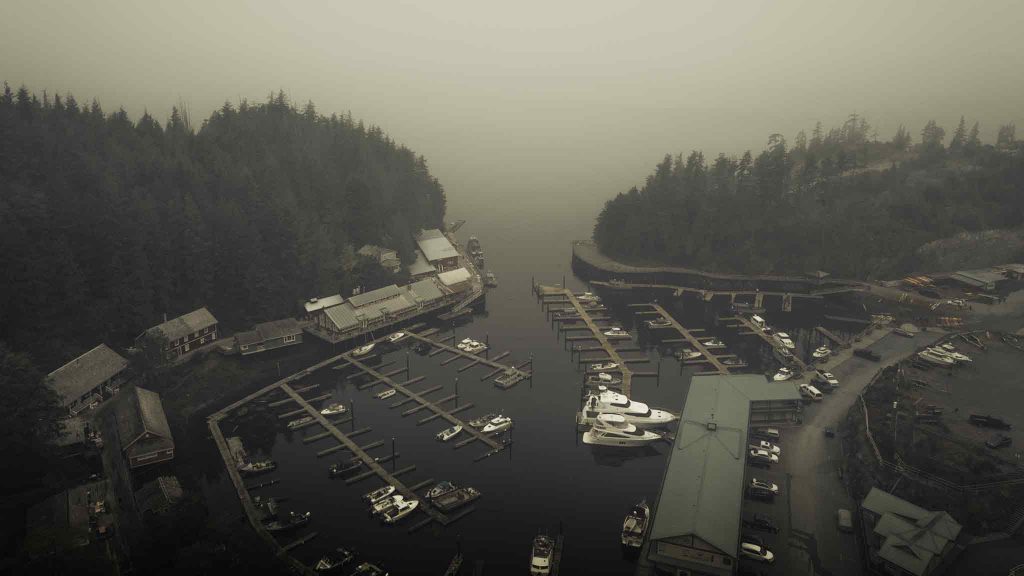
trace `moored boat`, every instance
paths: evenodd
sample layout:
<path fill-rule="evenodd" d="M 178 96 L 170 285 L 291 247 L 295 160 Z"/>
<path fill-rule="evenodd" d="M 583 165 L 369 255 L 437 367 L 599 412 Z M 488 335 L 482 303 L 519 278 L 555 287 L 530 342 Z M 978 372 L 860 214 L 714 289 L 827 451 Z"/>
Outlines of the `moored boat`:
<path fill-rule="evenodd" d="M 338 571 L 354 559 L 354 554 L 350 551 L 344 548 L 339 547 L 333 553 L 329 553 L 321 558 L 315 567 L 315 571 L 319 573 L 332 573 Z"/>
<path fill-rule="evenodd" d="M 583 443 L 590 445 L 599 445 L 617 447 L 639 447 L 662 439 L 661 435 L 647 430 L 643 430 L 630 423 L 620 414 L 600 414 L 596 419 L 591 429 L 583 434 Z"/>
<path fill-rule="evenodd" d="M 495 434 L 510 429 L 513 424 L 511 418 L 501 415 L 499 415 L 492 419 L 483 427 L 482 432 L 486 434 Z"/>
<path fill-rule="evenodd" d="M 639 504 L 635 505 L 625 519 L 623 525 L 621 537 L 621 541 L 623 545 L 629 548 L 640 548 L 646 531 L 650 515 L 650 510 L 646 500 L 642 500 Z"/>
<path fill-rule="evenodd" d="M 626 421 L 639 427 L 657 427 L 667 425 L 678 419 L 675 415 L 663 410 L 653 409 L 644 403 L 633 401 L 622 394 L 602 388 L 598 393 L 589 393 L 584 400 L 581 424 L 592 424 L 600 414 L 621 414 Z"/>
<path fill-rule="evenodd" d="M 357 347 L 350 352 L 350 355 L 354 357 L 359 357 L 364 356 L 372 352 L 375 347 L 375 343 L 369 343 L 369 344 Z"/>
<path fill-rule="evenodd" d="M 439 432 L 436 436 L 436 439 L 445 442 L 449 441 L 460 433 L 461 433 L 463 429 L 462 425 L 455 425 Z"/>
<path fill-rule="evenodd" d="M 407 333 L 399 331 L 391 334 L 387 338 L 388 342 L 392 343 L 396 343 L 408 337 Z"/>
<path fill-rule="evenodd" d="M 372 504 L 370 507 L 371 514 L 376 515 L 380 514 L 401 502 L 404 502 L 404 496 L 399 494 L 395 494 L 380 500 Z"/>
<path fill-rule="evenodd" d="M 356 570 L 349 576 L 388 576 L 388 573 L 384 570 L 376 565 L 371 563 L 363 563 L 356 568 Z"/>
<path fill-rule="evenodd" d="M 450 481 L 443 481 L 430 488 L 426 494 L 427 498 L 432 500 L 450 492 L 453 492 L 459 488 Z"/>
<path fill-rule="evenodd" d="M 672 324 L 669 320 L 662 318 L 658 318 L 660 319 L 648 320 L 646 323 L 647 327 L 653 329 L 668 328 L 672 326 Z"/>
<path fill-rule="evenodd" d="M 489 413 L 485 415 L 469 421 L 468 424 L 475 428 L 482 428 L 488 424 L 492 419 L 499 415 L 495 413 Z"/>
<path fill-rule="evenodd" d="M 783 367 L 774 375 L 772 379 L 777 382 L 789 380 L 795 376 L 795 373 L 791 369 L 787 367 Z"/>
<path fill-rule="evenodd" d="M 588 385 L 594 385 L 603 386 L 617 385 L 622 383 L 622 379 L 614 376 L 608 373 L 603 372 L 596 375 L 587 376 L 586 383 Z"/>
<path fill-rule="evenodd" d="M 677 359 L 685 361 L 698 359 L 703 357 L 702 353 L 699 352 L 691 348 L 687 347 L 676 352 L 675 356 Z"/>
<path fill-rule="evenodd" d="M 383 511 L 384 522 L 388 524 L 394 524 L 415 511 L 419 504 L 419 500 L 403 500 L 400 502 L 396 503 L 396 505 Z"/>
<path fill-rule="evenodd" d="M 812 353 L 812 357 L 816 359 L 825 359 L 831 355 L 831 351 L 827 346 L 822 346 L 815 349 Z"/>
<path fill-rule="evenodd" d="M 396 488 L 392 485 L 386 485 L 363 495 L 363 498 L 371 504 L 374 504 L 394 494 Z"/>
<path fill-rule="evenodd" d="M 363 463 L 361 459 L 357 457 L 354 457 L 349 460 L 332 464 L 329 469 L 329 475 L 331 478 L 341 476 L 355 471 L 362 467 Z"/>
<path fill-rule="evenodd" d="M 270 532 L 279 532 L 291 530 L 299 527 L 308 523 L 312 514 L 308 511 L 299 515 L 293 511 L 288 516 L 283 519 L 275 520 L 265 524 L 266 530 Z"/>
<path fill-rule="evenodd" d="M 321 410 L 320 413 L 325 416 L 341 414 L 345 413 L 347 409 L 344 404 L 335 402 L 330 404 L 326 407 Z"/>
<path fill-rule="evenodd" d="M 790 351 L 795 350 L 795 345 L 787 333 L 783 332 L 778 332 L 773 335 L 773 338 L 777 344 Z"/>
<path fill-rule="evenodd" d="M 631 337 L 629 333 L 620 327 L 612 327 L 602 333 L 607 338 L 629 338 Z"/>
<path fill-rule="evenodd" d="M 396 394 L 396 390 L 392 388 L 387 388 L 387 389 L 377 394 L 376 393 L 376 398 L 381 400 L 389 398 Z"/>
<path fill-rule="evenodd" d="M 262 460 L 264 461 L 251 462 L 239 467 L 239 472 L 244 475 L 251 476 L 270 472 L 276 470 L 277 466 L 276 462 L 272 460 Z"/>
<path fill-rule="evenodd" d="M 530 570 L 531 576 L 549 576 L 553 558 L 554 542 L 552 538 L 544 534 L 539 534 L 534 538 L 532 548 Z"/>
<path fill-rule="evenodd" d="M 449 492 L 433 499 L 432 502 L 437 508 L 444 512 L 448 512 L 466 505 L 480 497 L 481 493 L 473 487 L 463 487 Z"/>
<path fill-rule="evenodd" d="M 719 348 L 724 348 L 726 345 L 721 339 L 717 338 L 711 338 L 701 343 L 706 348 L 710 349 Z"/>
<path fill-rule="evenodd" d="M 307 416 L 289 421 L 286 427 L 291 430 L 294 430 L 314 421 L 314 418 L 311 416 Z"/>

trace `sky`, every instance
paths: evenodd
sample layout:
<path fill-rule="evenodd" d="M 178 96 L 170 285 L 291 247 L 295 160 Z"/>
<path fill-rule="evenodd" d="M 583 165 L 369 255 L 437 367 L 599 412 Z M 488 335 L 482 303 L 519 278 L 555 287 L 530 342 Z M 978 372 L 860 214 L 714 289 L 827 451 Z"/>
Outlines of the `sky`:
<path fill-rule="evenodd" d="M 283 1 L 113 1 L 3 0 L 0 10 L 0 80 L 38 92 L 72 92 L 79 101 L 98 100 L 108 112 L 122 106 L 135 117 L 145 111 L 166 119 L 173 105 L 184 101 L 196 122 L 227 101 L 260 101 L 281 88 L 299 105 L 312 100 L 322 113 L 349 111 L 423 155 L 448 192 L 450 216 L 501 204 L 524 214 L 573 201 L 591 212 L 613 194 L 641 184 L 662 156 L 702 149 L 707 157 L 761 150 L 772 132 L 792 139 L 800 129 L 839 125 L 851 112 L 865 115 L 885 139 L 903 122 L 916 134 L 933 117 L 951 133 L 961 115 L 981 125 L 983 139 L 992 141 L 999 123 L 1024 125 L 1021 29 L 1024 1 L 747 1 L 606 2 L 598 0 L 490 2 L 479 0 L 401 2 Z"/>

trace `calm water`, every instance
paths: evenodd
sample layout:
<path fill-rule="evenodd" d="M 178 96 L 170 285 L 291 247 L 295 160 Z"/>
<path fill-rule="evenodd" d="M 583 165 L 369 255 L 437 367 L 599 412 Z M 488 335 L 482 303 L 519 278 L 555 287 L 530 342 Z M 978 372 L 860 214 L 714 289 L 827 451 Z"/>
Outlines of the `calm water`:
<path fill-rule="evenodd" d="M 372 432 L 356 437 L 361 446 L 380 439 L 387 443 L 371 453 L 381 456 L 391 454 L 390 440 L 394 436 L 400 456 L 395 467 L 417 466 L 417 470 L 402 478 L 409 485 L 431 478 L 477 487 L 483 494 L 473 514 L 444 529 L 432 525 L 410 536 L 405 529 L 424 517 L 417 513 L 396 527 L 385 527 L 369 517 L 360 495 L 380 485 L 376 477 L 351 486 L 326 477 L 331 458 L 317 459 L 314 453 L 335 443 L 331 438 L 305 445 L 300 438 L 320 430 L 242 435 L 248 448 L 279 462 L 279 470 L 266 478 L 280 478 L 281 484 L 258 493 L 287 498 L 285 510 L 313 511 L 311 525 L 297 534 L 315 529 L 320 537 L 294 552 L 299 559 L 313 564 L 325 551 L 341 546 L 357 549 L 363 558 L 382 563 L 393 574 L 442 573 L 460 540 L 469 573 L 478 561 L 484 561 L 487 574 L 527 574 L 532 538 L 541 530 L 565 532 L 563 574 L 629 574 L 634 564 L 622 556 L 618 536 L 625 513 L 642 498 L 655 502 L 670 445 L 623 453 L 610 453 L 581 444 L 573 419 L 579 407 L 581 374 L 530 290 L 531 280 L 553 284 L 566 281 L 571 288 L 585 288 L 570 272 L 570 240 L 588 237 L 597 207 L 570 207 L 531 214 L 510 205 L 507 209 L 452 215 L 470 220 L 458 234 L 463 241 L 471 235 L 479 237 L 486 252 L 487 269 L 496 273 L 501 286 L 488 294 L 486 312 L 455 331 L 460 337 L 489 338 L 493 354 L 509 350 L 518 363 L 534 355 L 534 380 L 504 391 L 479 378 L 489 370 L 480 366 L 458 375 L 456 368 L 463 360 L 441 367 L 442 354 L 431 358 L 410 353 L 411 377 L 426 376 L 429 382 L 417 386 L 420 390 L 442 384 L 446 389 L 430 395 L 437 399 L 454 393 L 456 375 L 461 403 L 472 402 L 476 406 L 460 415 L 466 420 L 490 411 L 501 411 L 515 420 L 512 448 L 480 462 L 473 461 L 486 448 L 477 442 L 458 450 L 434 440 L 434 435 L 448 425 L 441 420 L 417 427 L 417 420 L 429 414 L 426 410 L 403 419 L 400 409 L 388 409 L 392 400 L 380 401 L 328 369 L 311 378 L 343 403 L 355 402 L 356 429 L 372 425 Z M 681 371 L 673 358 L 660 360 L 661 379 L 635 378 L 632 398 L 663 408 L 680 411 L 692 369 Z M 708 310 L 695 303 L 672 303 L 672 312 L 689 326 L 710 326 Z M 237 502 L 226 474 L 209 487 L 209 494 L 226 508 L 220 512 L 238 514 Z M 722 332 L 731 348 L 758 366 L 764 353 L 756 342 Z M 785 319 L 811 349 L 819 341 L 800 326 L 809 322 Z M 648 352 L 653 361 L 637 370 L 659 370 L 659 356 L 654 348 Z M 405 362 L 406 348 L 387 355 L 399 365 Z M 628 323 L 624 308 L 615 308 Z"/>

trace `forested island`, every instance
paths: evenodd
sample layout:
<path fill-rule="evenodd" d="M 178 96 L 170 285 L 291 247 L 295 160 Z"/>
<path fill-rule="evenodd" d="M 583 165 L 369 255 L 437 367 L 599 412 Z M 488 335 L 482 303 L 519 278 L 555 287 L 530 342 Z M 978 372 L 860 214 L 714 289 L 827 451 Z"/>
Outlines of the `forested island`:
<path fill-rule="evenodd" d="M 772 134 L 765 149 L 755 157 L 748 151 L 738 158 L 721 154 L 708 163 L 702 152 L 664 157 L 641 189 L 634 188 L 608 201 L 599 215 L 592 235 L 602 253 L 627 263 L 676 265 L 721 272 L 800 273 L 821 269 L 849 279 L 888 277 L 952 262 L 934 252 L 964 251 L 981 266 L 986 256 L 1004 262 L 1024 259 L 1024 248 L 1018 228 L 1024 225 L 1024 144 L 1016 140 L 1013 124 L 1001 126 L 994 144 L 982 143 L 978 123 L 968 126 L 963 117 L 947 142 L 945 129 L 930 121 L 915 142 L 911 132 L 901 125 L 891 140 L 880 140 L 868 121 L 854 114 L 842 126 L 825 131 L 819 122 L 809 138 L 801 131 L 790 146 L 782 135 Z M 978 254 L 984 241 L 1000 248 L 991 254 Z M 936 242 L 960 234 L 959 242 Z"/>
<path fill-rule="evenodd" d="M 346 115 L 320 115 L 312 103 L 297 108 L 281 91 L 262 103 L 226 103 L 196 127 L 184 108 L 175 108 L 164 123 L 147 113 L 134 120 L 122 109 L 107 113 L 97 101 L 82 105 L 70 94 L 32 94 L 25 86 L 15 91 L 5 84 L 0 101 L 0 250 L 0 341 L 16 351 L 32 351 L 39 368 L 54 367 L 101 342 L 125 346 L 145 328 L 203 305 L 215 309 L 222 322 L 241 328 L 252 322 L 293 315 L 298 303 L 312 296 L 346 290 L 361 280 L 356 249 L 368 242 L 394 247 L 406 262 L 413 257 L 413 232 L 441 225 L 445 209 L 445 193 L 421 157 L 395 142 L 380 129 Z"/>

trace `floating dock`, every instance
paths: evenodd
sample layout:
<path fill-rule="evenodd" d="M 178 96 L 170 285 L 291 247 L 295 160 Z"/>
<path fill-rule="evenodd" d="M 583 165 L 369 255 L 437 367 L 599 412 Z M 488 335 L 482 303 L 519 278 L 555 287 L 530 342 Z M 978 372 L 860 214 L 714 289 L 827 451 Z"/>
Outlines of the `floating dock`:
<path fill-rule="evenodd" d="M 467 359 L 469 363 L 459 368 L 459 373 L 473 366 L 480 365 L 488 366 L 493 369 L 489 376 L 499 373 L 514 375 L 515 379 L 513 384 L 531 377 L 533 373 L 522 369 L 525 364 L 518 367 L 513 364 L 504 364 L 497 361 L 508 356 L 508 352 L 498 355 L 493 359 L 489 359 L 483 356 L 466 352 L 442 341 L 450 339 L 435 340 L 420 334 L 410 332 L 409 336 L 435 348 L 428 354 L 431 356 L 447 352 L 454 355 L 442 362 L 442 366 L 460 358 Z M 499 387 L 507 388 L 508 386 L 499 384 Z"/>
<path fill-rule="evenodd" d="M 729 317 L 728 320 L 736 320 L 746 329 L 748 333 L 758 336 L 770 346 L 774 349 L 782 349 L 782 345 L 777 342 L 771 337 L 766 334 L 747 318 L 742 316 Z M 793 353 L 792 358 L 793 362 L 798 365 L 801 371 L 805 372 L 809 370 L 810 366 Z"/>
<path fill-rule="evenodd" d="M 643 307 L 648 307 L 658 314 L 664 319 L 670 321 L 672 329 L 679 333 L 683 340 L 689 343 L 698 352 L 703 356 L 700 362 L 709 364 L 715 369 L 714 373 L 726 375 L 730 373 L 729 367 L 722 363 L 720 359 L 699 339 L 693 335 L 692 331 L 685 328 L 668 313 L 660 304 L 654 303 L 646 303 L 642 304 L 634 304 L 629 306 L 636 308 Z"/>

